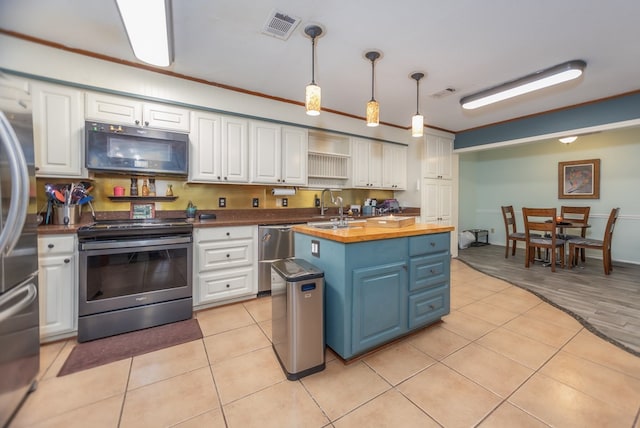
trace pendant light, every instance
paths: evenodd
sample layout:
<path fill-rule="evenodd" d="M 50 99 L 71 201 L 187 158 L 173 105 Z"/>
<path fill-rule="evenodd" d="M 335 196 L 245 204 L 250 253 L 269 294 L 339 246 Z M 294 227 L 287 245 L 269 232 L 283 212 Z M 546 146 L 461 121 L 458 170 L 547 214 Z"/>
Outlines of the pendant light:
<path fill-rule="evenodd" d="M 410 75 L 410 78 L 416 80 L 416 114 L 412 118 L 412 137 L 422 137 L 424 129 L 424 118 L 419 112 L 419 81 L 424 77 L 424 73 L 417 72 Z"/>
<path fill-rule="evenodd" d="M 306 86 L 305 97 L 305 106 L 307 115 L 316 116 L 320 114 L 321 106 L 321 89 L 315 82 L 315 39 L 322 34 L 323 31 L 321 27 L 317 25 L 310 25 L 305 28 L 304 32 L 311 38 L 312 44 L 312 79 L 310 84 Z"/>
<path fill-rule="evenodd" d="M 371 100 L 367 103 L 366 110 L 366 120 L 367 126 L 371 127 L 375 127 L 379 125 L 379 103 L 375 100 L 374 95 L 374 90 L 375 76 L 374 72 L 375 62 L 380 56 L 380 52 L 376 51 L 370 51 L 365 54 L 365 57 L 371 61 L 372 70 L 371 87 Z"/>

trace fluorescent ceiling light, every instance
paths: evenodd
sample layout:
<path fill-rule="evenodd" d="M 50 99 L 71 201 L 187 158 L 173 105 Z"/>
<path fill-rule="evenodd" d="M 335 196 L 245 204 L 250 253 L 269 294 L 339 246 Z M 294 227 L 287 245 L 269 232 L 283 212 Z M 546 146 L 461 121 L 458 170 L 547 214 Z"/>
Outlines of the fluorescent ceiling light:
<path fill-rule="evenodd" d="M 586 66 L 585 62 L 581 60 L 572 60 L 526 76 L 462 98 L 460 102 L 464 109 L 473 109 L 481 107 L 544 88 L 568 81 L 577 78 L 581 76 Z"/>
<path fill-rule="evenodd" d="M 152 65 L 165 67 L 170 65 L 173 59 L 172 42 L 171 0 L 116 0 L 117 5 L 135 56 L 140 60 Z"/>

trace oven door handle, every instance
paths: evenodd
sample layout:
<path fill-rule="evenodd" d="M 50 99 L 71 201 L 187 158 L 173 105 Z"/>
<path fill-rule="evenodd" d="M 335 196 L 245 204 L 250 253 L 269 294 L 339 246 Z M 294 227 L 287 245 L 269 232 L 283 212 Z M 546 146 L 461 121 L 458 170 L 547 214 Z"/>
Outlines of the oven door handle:
<path fill-rule="evenodd" d="M 189 235 L 184 237 L 174 237 L 133 240 L 120 240 L 96 241 L 84 242 L 80 244 L 80 251 L 102 249 L 136 248 L 140 247 L 151 246 L 166 245 L 188 243 L 192 242 L 192 239 Z"/>

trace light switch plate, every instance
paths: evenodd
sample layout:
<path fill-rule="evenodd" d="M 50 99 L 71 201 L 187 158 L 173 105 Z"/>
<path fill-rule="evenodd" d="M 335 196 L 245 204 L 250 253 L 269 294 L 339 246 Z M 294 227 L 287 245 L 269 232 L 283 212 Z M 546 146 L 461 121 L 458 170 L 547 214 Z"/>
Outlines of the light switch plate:
<path fill-rule="evenodd" d="M 311 243 L 311 255 L 316 257 L 320 257 L 320 241 L 316 240 L 312 240 Z"/>
<path fill-rule="evenodd" d="M 253 198 L 252 201 L 252 207 L 256 208 L 259 207 L 259 198 Z"/>

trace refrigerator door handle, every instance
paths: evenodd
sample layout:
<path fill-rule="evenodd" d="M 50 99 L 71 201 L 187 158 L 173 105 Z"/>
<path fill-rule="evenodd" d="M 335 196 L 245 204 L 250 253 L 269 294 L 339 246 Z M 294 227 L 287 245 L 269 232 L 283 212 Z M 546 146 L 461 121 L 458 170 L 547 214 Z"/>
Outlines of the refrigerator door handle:
<path fill-rule="evenodd" d="M 14 178 L 11 182 L 11 202 L 0 236 L 0 253 L 7 255 L 11 253 L 20 238 L 22 230 L 22 225 L 25 223 L 29 200 L 29 174 L 25 157 L 17 137 L 4 113 L 0 112 L 0 143 L 5 144 L 7 158 L 12 177 Z"/>
<path fill-rule="evenodd" d="M 15 287 L 0 297 L 0 323 L 3 322 L 30 305 L 37 297 L 37 288 L 32 279 L 34 278 L 30 278 L 19 286 Z M 9 306 L 7 303 L 14 299 L 18 296 L 23 293 L 26 295 L 18 302 Z M 3 309 L 3 305 L 8 307 Z"/>

